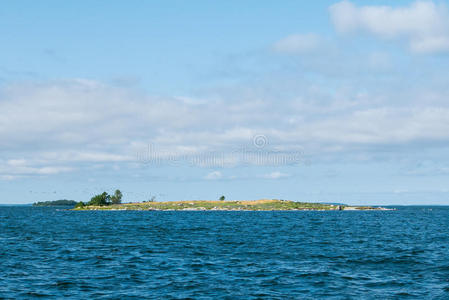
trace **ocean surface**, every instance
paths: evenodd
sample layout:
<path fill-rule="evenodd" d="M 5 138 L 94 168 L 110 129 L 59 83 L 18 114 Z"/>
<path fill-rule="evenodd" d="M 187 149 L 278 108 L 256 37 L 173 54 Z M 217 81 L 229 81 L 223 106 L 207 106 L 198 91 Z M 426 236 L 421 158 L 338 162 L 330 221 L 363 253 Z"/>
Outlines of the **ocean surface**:
<path fill-rule="evenodd" d="M 323 299 L 449 299 L 449 207 L 400 207 L 395 211 L 268 212 L 136 211 L 69 211 L 53 208 L 0 206 L 0 298 L 28 299 L 33 297 L 85 299 L 141 299 L 145 298 L 168 299 Z"/>

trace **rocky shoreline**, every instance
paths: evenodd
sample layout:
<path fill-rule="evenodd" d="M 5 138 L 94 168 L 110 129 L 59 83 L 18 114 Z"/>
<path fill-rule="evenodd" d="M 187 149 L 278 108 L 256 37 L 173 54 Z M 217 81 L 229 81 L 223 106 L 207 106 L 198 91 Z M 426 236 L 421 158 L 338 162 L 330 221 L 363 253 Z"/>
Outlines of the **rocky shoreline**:
<path fill-rule="evenodd" d="M 261 199 L 263 200 L 241 201 L 209 201 L 205 200 L 187 201 L 159 202 L 150 202 L 128 203 L 104 206 L 90 206 L 78 207 L 73 210 L 98 210 L 121 211 L 125 210 L 150 211 L 367 211 L 382 210 L 380 211 L 395 210 L 382 207 L 360 206 L 355 206 L 317 203 L 301 202 L 272 199 Z"/>

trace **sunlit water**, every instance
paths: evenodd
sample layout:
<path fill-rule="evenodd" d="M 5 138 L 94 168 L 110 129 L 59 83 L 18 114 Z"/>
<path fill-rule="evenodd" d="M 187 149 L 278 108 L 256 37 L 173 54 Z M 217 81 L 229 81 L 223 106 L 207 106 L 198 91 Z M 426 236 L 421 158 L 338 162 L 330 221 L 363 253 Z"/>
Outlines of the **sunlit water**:
<path fill-rule="evenodd" d="M 266 298 L 273 299 L 304 298 L 367 299 L 432 298 L 449 299 L 449 207 L 402 207 L 395 211 L 345 212 L 216 212 L 96 211 L 66 211 L 52 208 L 16 207 L 0 207 L 0 298 L 65 297 L 77 299 L 102 298 L 136 299 L 149 298 L 220 298 L 237 299 Z"/>

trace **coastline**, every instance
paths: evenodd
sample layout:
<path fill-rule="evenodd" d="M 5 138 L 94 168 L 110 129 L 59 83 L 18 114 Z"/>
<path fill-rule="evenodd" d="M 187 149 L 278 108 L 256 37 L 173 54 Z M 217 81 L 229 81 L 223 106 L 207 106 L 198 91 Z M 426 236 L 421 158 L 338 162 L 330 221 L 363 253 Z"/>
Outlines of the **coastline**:
<path fill-rule="evenodd" d="M 393 209 L 382 207 L 343 205 L 333 204 L 328 204 L 305 202 L 300 202 L 272 199 L 262 199 L 260 200 L 236 201 L 214 201 L 206 200 L 184 201 L 152 202 L 127 203 L 104 206 L 89 206 L 77 207 L 72 210 L 79 211 L 87 211 L 91 210 L 102 211 L 106 210 L 109 211 L 177 211 L 388 211 Z"/>

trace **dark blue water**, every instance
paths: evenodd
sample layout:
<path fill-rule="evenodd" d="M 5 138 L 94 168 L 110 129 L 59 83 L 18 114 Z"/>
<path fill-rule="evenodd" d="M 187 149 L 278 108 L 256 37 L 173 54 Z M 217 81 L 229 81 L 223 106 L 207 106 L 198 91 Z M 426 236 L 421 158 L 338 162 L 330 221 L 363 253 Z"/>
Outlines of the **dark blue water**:
<path fill-rule="evenodd" d="M 233 299 L 272 298 L 332 298 L 339 299 L 362 298 L 369 299 L 432 298 L 449 299 L 449 207 L 403 207 L 396 211 L 346 212 L 215 212 L 93 211 L 85 212 L 63 211 L 51 208 L 15 207 L 0 207 L 0 298 L 69 297 L 76 299 L 103 298 L 139 299 L 146 298 L 224 298 Z"/>

